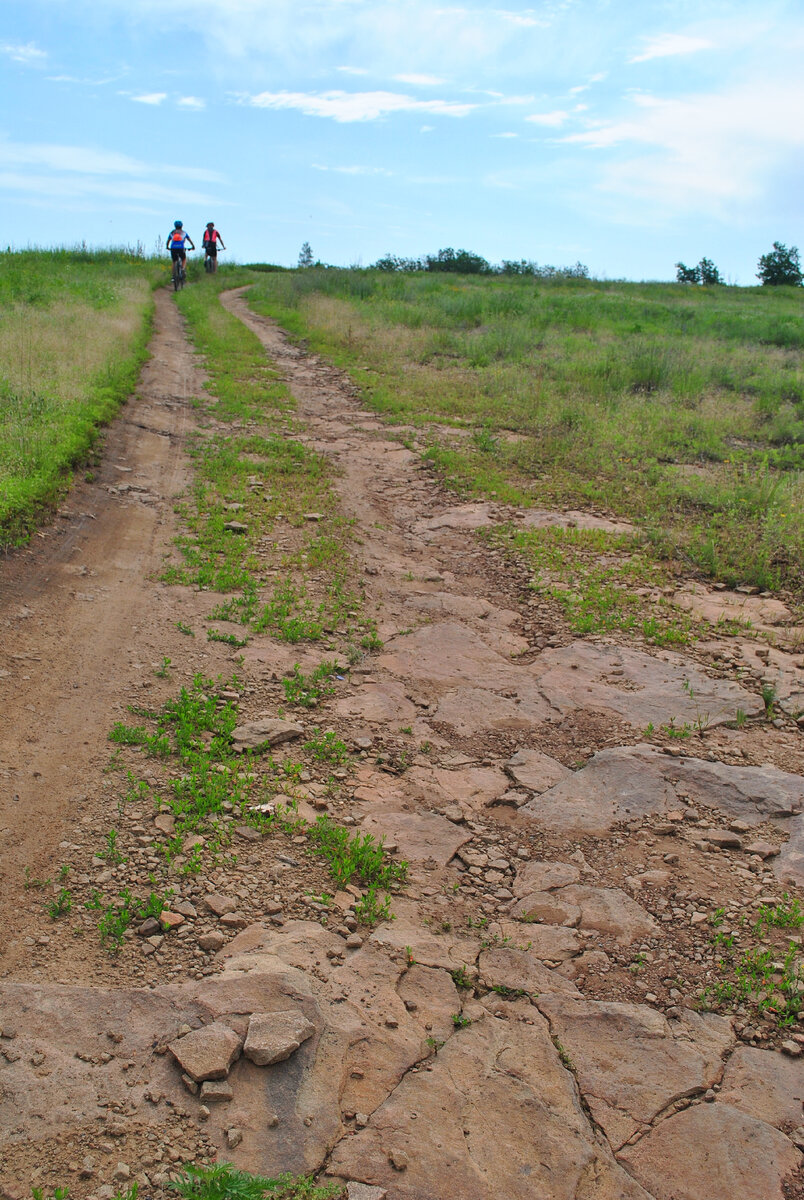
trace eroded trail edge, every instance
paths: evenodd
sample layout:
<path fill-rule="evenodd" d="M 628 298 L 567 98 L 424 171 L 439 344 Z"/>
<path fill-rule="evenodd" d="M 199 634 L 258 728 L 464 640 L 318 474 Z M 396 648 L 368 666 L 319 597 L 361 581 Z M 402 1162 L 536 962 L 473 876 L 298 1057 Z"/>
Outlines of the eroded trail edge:
<path fill-rule="evenodd" d="M 315 714 L 292 714 L 306 734 L 327 725 L 356 755 L 334 781 L 307 771 L 299 812 L 311 820 L 318 811 L 377 837 L 411 865 L 409 882 L 392 900 L 394 919 L 366 929 L 354 917 L 359 888 L 326 895 L 303 861 L 303 838 L 265 836 L 232 818 L 237 861 L 175 877 L 174 929 L 128 942 L 115 969 L 90 950 L 66 954 L 62 944 L 11 945 L 0 994 L 3 1183 L 9 1196 L 21 1196 L 43 1154 L 68 1174 L 73 1196 L 99 1198 L 135 1178 L 160 1193 L 176 1163 L 211 1151 L 262 1174 L 322 1169 L 348 1182 L 352 1200 L 659 1199 L 676 1193 L 708 1200 L 797 1196 L 802 1128 L 801 1022 L 781 1028 L 746 1001 L 733 1017 L 698 1010 L 701 991 L 718 983 L 716 957 L 770 948 L 771 974 L 800 939 L 795 922 L 748 937 L 762 910 L 789 904 L 804 882 L 804 762 L 794 722 L 762 723 L 761 675 L 774 654 L 793 710 L 802 688 L 800 655 L 734 640 L 679 654 L 606 638 L 576 640 L 527 592 L 527 579 L 481 532 L 500 522 L 527 518 L 491 503 L 459 504 L 439 487 L 409 445 L 414 431 L 390 428 L 360 406 L 347 377 L 291 344 L 276 326 L 252 313 L 239 290 L 222 296 L 222 304 L 255 332 L 289 383 L 306 426 L 298 438 L 336 464 L 341 505 L 356 522 L 356 551 L 384 649 L 357 662 Z M 254 718 L 277 706 L 280 677 L 297 662 L 308 672 L 326 655 L 256 636 L 242 652 L 240 714 Z M 121 814 L 121 843 L 134 860 L 171 833 L 165 816 L 136 803 Z M 156 656 L 178 615 L 210 611 L 203 593 L 153 586 L 164 614 Z M 84 772 L 102 807 L 103 705 L 86 738 L 96 758 L 66 763 L 71 784 Z M 231 669 L 233 658 L 218 647 L 186 649 L 173 641 L 183 676 Z M 49 817 L 31 784 L 30 823 L 70 822 L 70 808 L 57 798 Z M 683 744 L 650 745 L 641 732 L 649 725 L 696 730 Z M 159 321 L 180 341 L 173 305 L 161 304 Z M 133 694 L 137 678 L 117 679 L 117 696 Z M 95 684 L 104 667 L 94 661 L 82 673 Z M 138 608 L 120 614 L 139 630 Z M 734 941 L 713 950 L 718 930 Z M 147 679 L 161 700 L 169 686 Z"/>

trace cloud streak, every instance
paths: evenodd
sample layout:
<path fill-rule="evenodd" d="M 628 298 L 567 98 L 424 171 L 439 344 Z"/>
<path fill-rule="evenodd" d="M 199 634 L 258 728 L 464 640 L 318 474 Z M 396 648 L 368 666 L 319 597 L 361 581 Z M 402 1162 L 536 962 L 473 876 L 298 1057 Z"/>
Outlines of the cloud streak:
<path fill-rule="evenodd" d="M 329 166 L 317 163 L 312 164 L 313 169 L 323 172 L 329 172 L 341 174 L 349 176 L 378 176 L 391 177 L 394 173 L 385 168 L 370 166 L 362 166 L 358 165 L 350 166 L 345 165 L 337 166 Z"/>
<path fill-rule="evenodd" d="M 131 99 L 135 102 L 151 106 L 158 106 L 162 104 L 167 97 L 167 93 L 161 92 L 153 92 L 144 94 L 131 96 Z"/>
<path fill-rule="evenodd" d="M 48 57 L 47 52 L 40 49 L 32 41 L 24 44 L 5 42 L 0 44 L 0 53 L 9 58 L 13 61 L 25 65 L 42 65 Z"/>
<path fill-rule="evenodd" d="M 755 81 L 719 92 L 666 99 L 638 93 L 632 100 L 632 114 L 623 120 L 591 124 L 584 130 L 558 139 L 561 144 L 583 146 L 590 150 L 612 151 L 600 173 L 597 185 L 604 190 L 655 203 L 661 210 L 702 211 L 733 220 L 737 211 L 769 193 L 777 166 L 797 159 L 804 148 L 804 129 L 798 116 L 804 107 L 804 82 L 795 80 L 778 82 Z"/>
<path fill-rule="evenodd" d="M 709 39 L 679 34 L 665 33 L 647 40 L 642 52 L 629 58 L 628 62 L 632 64 L 644 62 L 659 58 L 696 53 L 703 50 L 712 48 L 713 44 Z"/>
<path fill-rule="evenodd" d="M 462 117 L 469 115 L 477 106 L 473 104 L 439 100 L 417 100 L 405 94 L 382 91 L 350 93 L 336 90 L 317 93 L 293 92 L 265 92 L 241 98 L 241 102 L 257 108 L 280 110 L 294 110 L 309 116 L 331 119 L 339 123 L 363 122 L 381 119 L 397 113 L 410 113 Z"/>

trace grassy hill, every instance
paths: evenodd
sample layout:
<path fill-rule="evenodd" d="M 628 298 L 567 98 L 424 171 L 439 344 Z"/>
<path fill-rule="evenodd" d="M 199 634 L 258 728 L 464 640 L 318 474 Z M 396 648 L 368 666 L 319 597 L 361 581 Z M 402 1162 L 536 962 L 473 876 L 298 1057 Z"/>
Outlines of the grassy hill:
<path fill-rule="evenodd" d="M 634 521 L 660 557 L 675 559 L 727 584 L 801 592 L 804 573 L 804 334 L 802 289 L 718 287 L 448 275 L 324 269 L 260 275 L 250 302 L 354 372 L 368 402 L 395 422 L 430 428 L 428 455 L 459 493 L 492 496 L 519 506 L 594 506 Z"/>

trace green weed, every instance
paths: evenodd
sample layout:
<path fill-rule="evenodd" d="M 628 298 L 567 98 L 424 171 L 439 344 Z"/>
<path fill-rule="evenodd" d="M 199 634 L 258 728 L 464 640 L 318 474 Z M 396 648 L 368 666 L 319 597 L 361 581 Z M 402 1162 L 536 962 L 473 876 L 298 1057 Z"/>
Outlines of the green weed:
<path fill-rule="evenodd" d="M 248 638 L 239 638 L 233 634 L 223 633 L 215 629 L 207 629 L 207 640 L 218 642 L 237 648 L 242 648 L 248 645 Z"/>
<path fill-rule="evenodd" d="M 381 902 L 379 898 L 379 890 L 376 884 L 371 884 L 364 895 L 354 906 L 354 911 L 356 919 L 363 924 L 372 927 L 380 923 L 395 919 L 394 918 L 390 905 L 390 896 L 386 893 Z"/>
<path fill-rule="evenodd" d="M 405 861 L 395 862 L 386 859 L 382 840 L 378 842 L 369 834 L 350 833 L 347 828 L 335 825 L 328 815 L 321 815 L 306 831 L 312 849 L 324 857 L 334 880 L 339 888 L 343 888 L 355 878 L 368 886 L 373 885 L 378 888 L 391 889 L 404 883 L 408 873 L 408 865 Z"/>
<path fill-rule="evenodd" d="M 305 743 L 303 748 L 317 761 L 342 764 L 349 760 L 348 746 L 337 736 L 333 730 L 328 730 L 322 733 L 315 729 L 311 738 Z"/>
<path fill-rule="evenodd" d="M 293 1176 L 287 1174 L 274 1178 L 259 1176 L 242 1171 L 227 1163 L 220 1163 L 209 1167 L 186 1165 L 179 1179 L 170 1185 L 185 1200 L 340 1200 L 344 1195 L 344 1188 L 338 1184 L 317 1185 L 309 1176 Z"/>
<path fill-rule="evenodd" d="M 62 887 L 58 894 L 47 906 L 47 910 L 52 920 L 56 920 L 65 915 L 69 914 L 72 908 L 72 898 L 70 890 L 66 887 Z"/>
<path fill-rule="evenodd" d="M 283 679 L 282 684 L 286 699 L 289 703 L 307 708 L 315 706 L 322 697 L 332 695 L 336 689 L 331 680 L 342 669 L 335 660 L 322 662 L 307 677 L 300 669 L 298 663 L 294 665 L 292 675 Z"/>

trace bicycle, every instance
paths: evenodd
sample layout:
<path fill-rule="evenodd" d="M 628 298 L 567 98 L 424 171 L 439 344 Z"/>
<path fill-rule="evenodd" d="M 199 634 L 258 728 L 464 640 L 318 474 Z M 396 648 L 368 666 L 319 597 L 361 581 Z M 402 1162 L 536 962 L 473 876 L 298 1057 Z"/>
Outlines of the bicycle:
<path fill-rule="evenodd" d="M 206 273 L 215 273 L 217 269 L 217 252 L 216 248 L 211 254 L 206 244 L 205 247 L 204 269 Z"/>
<path fill-rule="evenodd" d="M 183 263 L 181 259 L 177 257 L 173 262 L 172 271 L 172 279 L 174 291 L 175 292 L 183 288 L 186 278 L 186 271 Z"/>

